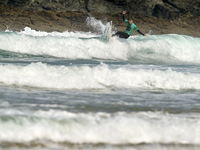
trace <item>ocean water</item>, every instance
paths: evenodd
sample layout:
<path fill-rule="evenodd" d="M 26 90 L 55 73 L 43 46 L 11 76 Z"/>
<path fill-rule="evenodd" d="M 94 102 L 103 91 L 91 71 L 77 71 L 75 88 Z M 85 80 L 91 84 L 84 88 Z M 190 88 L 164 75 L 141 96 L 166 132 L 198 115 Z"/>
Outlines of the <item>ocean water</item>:
<path fill-rule="evenodd" d="M 88 25 L 92 26 L 97 29 L 98 33 L 82 32 L 52 32 L 50 33 L 33 30 L 27 27 L 22 32 L 0 31 L 0 146 L 0 150 L 97 150 L 200 150 L 200 144 L 200 38 L 173 34 L 164 35 L 132 36 L 126 40 L 114 37 L 107 43 L 101 35 L 105 27 L 102 22 L 93 18 L 88 20 Z"/>

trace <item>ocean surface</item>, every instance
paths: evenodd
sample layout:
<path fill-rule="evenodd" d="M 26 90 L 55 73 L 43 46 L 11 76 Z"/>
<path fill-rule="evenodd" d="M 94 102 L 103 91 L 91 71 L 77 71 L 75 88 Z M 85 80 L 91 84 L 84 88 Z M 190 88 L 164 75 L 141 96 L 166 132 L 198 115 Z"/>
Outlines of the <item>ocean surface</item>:
<path fill-rule="evenodd" d="M 22 32 L 2 31 L 0 33 L 0 150 L 200 150 L 200 38 L 183 35 L 170 34 L 166 35 L 149 35 L 146 37 L 139 35 L 132 36 L 126 40 L 115 37 L 108 42 L 102 37 L 102 32 L 106 25 L 100 21 L 93 18 L 88 20 L 88 24 L 98 31 L 97 33 L 85 32 L 53 32 L 49 33 L 40 31 L 33 30 L 27 27 Z"/>

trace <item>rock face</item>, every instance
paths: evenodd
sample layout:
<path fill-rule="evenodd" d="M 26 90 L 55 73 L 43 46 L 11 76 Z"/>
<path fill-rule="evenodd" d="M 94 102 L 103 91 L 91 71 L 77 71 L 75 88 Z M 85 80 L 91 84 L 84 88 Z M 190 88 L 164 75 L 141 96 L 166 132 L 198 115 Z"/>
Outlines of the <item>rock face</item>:
<path fill-rule="evenodd" d="M 150 30 L 154 30 L 158 34 L 176 33 L 192 35 L 196 36 L 200 36 L 200 1 L 198 0 L 0 0 L 0 17 L 1 21 L 0 28 L 2 30 L 8 27 L 14 30 L 20 30 L 24 28 L 22 27 L 28 26 L 34 29 L 41 30 L 51 31 L 78 30 L 86 31 L 90 30 L 86 24 L 86 19 L 88 16 L 88 12 L 98 19 L 103 20 L 112 20 L 115 27 L 119 30 L 124 27 L 121 17 L 122 10 L 126 10 L 128 15 L 134 15 L 134 23 L 139 26 L 140 30 L 142 28 L 144 32 L 148 32 Z"/>
<path fill-rule="evenodd" d="M 184 18 L 182 17 L 189 18 L 187 17 L 192 18 L 190 17 L 197 18 L 200 14 L 200 1 L 196 1 L 184 0 L 180 1 L 170 0 L 163 0 L 163 3 L 161 4 L 156 4 L 153 10 L 153 11 L 152 15 L 158 17 L 158 18 L 162 18 L 166 19 L 173 20 L 177 19 L 181 17 Z"/>
<path fill-rule="evenodd" d="M 200 1 L 198 0 L 0 0 L 0 4 L 28 9 L 28 8 L 38 10 L 42 10 L 63 11 L 61 12 L 69 11 L 73 11 L 86 12 L 93 11 L 103 13 L 119 13 L 123 11 L 121 10 L 126 10 L 130 12 L 133 12 L 138 15 L 143 16 L 151 16 L 151 15 L 155 16 L 159 18 L 172 19 L 174 19 L 184 14 L 190 13 L 190 16 L 194 17 L 198 17 L 200 14 Z"/>

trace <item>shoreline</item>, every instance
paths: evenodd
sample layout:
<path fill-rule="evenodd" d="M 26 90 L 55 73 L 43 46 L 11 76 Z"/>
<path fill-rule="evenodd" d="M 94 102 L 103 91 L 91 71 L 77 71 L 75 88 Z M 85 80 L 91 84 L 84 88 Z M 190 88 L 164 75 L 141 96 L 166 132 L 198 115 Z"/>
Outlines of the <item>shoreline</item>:
<path fill-rule="evenodd" d="M 47 10 L 41 10 L 25 9 L 17 7 L 12 7 L 0 5 L 0 18 L 1 22 L 0 26 L 0 30 L 3 31 L 7 30 L 18 31 L 24 30 L 25 27 L 28 27 L 37 31 L 53 32 L 54 31 L 60 32 L 67 31 L 75 31 L 90 32 L 94 33 L 99 31 L 94 30 L 91 26 L 87 25 L 86 19 L 90 16 L 105 23 L 108 21 L 113 21 L 113 29 L 116 31 L 125 31 L 125 25 L 122 19 L 122 13 L 109 13 L 89 12 L 91 13 L 83 12 L 72 11 L 62 12 L 58 12 Z M 128 14 L 133 16 L 134 22 L 141 31 L 145 34 L 152 30 L 153 35 L 170 34 L 175 34 L 186 35 L 196 37 L 200 37 L 200 30 L 199 26 L 200 18 L 193 19 L 193 21 L 187 22 L 183 19 L 175 20 L 174 21 L 165 19 L 161 19 L 151 16 L 146 16 L 142 17 L 134 14 Z M 134 31 L 132 35 L 139 34 Z M 129 16 L 124 16 L 127 18 Z"/>

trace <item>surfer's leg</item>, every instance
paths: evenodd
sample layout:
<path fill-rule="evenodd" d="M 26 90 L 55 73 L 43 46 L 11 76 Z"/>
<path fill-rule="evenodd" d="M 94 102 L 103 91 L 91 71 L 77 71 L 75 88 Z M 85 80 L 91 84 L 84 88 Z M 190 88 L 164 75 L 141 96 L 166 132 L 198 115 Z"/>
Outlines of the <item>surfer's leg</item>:
<path fill-rule="evenodd" d="M 121 32 L 122 33 L 124 32 L 119 31 L 118 32 L 112 35 L 113 36 L 120 36 Z"/>
<path fill-rule="evenodd" d="M 111 37 L 118 36 L 119 36 L 118 32 L 119 34 L 119 30 L 117 33 L 111 35 Z"/>
<path fill-rule="evenodd" d="M 120 38 L 124 38 L 125 39 L 129 38 L 130 35 L 124 32 L 121 32 L 119 36 Z"/>
<path fill-rule="evenodd" d="M 127 34 L 127 33 L 120 31 L 118 31 L 118 32 L 112 35 L 113 36 L 119 36 L 119 38 L 122 38 L 127 39 L 130 35 Z"/>

